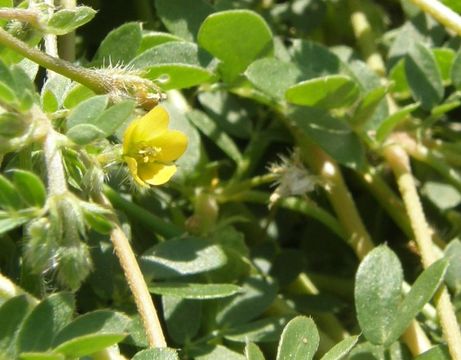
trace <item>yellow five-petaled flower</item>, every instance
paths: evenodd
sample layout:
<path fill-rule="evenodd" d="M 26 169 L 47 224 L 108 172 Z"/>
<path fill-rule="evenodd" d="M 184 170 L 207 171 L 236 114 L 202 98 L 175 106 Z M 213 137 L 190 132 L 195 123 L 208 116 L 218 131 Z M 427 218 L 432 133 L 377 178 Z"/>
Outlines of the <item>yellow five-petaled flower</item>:
<path fill-rule="evenodd" d="M 143 186 L 164 184 L 173 176 L 177 169 L 173 162 L 179 158 L 185 151 L 187 147 L 188 139 L 182 132 L 168 129 L 169 119 L 167 111 L 162 106 L 157 106 L 145 115 L 132 121 L 125 131 L 123 141 L 123 157 L 133 177 L 137 183 Z"/>

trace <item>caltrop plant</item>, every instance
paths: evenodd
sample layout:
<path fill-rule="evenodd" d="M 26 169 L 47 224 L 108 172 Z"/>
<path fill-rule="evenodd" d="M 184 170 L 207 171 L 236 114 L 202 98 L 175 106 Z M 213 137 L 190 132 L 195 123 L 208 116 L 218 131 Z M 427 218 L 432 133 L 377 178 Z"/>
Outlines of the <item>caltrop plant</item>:
<path fill-rule="evenodd" d="M 93 359 L 303 360 L 308 359 L 461 359 L 460 309 L 461 289 L 461 219 L 460 101 L 461 78 L 461 9 L 457 1 L 415 0 L 366 1 L 362 0 L 144 0 L 122 3 L 126 14 L 138 12 L 136 21 L 117 23 L 93 51 L 90 44 L 101 32 L 95 9 L 67 1 L 0 1 L 0 359 L 54 360 Z M 102 18 L 116 6 L 116 2 L 100 1 Z"/>

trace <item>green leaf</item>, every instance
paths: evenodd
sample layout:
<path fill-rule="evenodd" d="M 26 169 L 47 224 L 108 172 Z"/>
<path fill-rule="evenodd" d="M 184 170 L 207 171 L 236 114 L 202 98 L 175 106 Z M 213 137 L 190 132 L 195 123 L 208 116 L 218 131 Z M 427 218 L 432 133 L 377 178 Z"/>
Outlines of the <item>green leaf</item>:
<path fill-rule="evenodd" d="M 447 210 L 455 207 L 461 203 L 461 195 L 459 191 L 453 186 L 447 183 L 434 181 L 427 181 L 424 185 L 421 190 L 424 195 L 434 204 L 441 210 Z"/>
<path fill-rule="evenodd" d="M 263 353 L 261 351 L 257 345 L 251 342 L 249 344 L 248 342 L 245 348 L 245 355 L 247 360 L 265 360 Z"/>
<path fill-rule="evenodd" d="M 251 64 L 256 59 L 272 55 L 273 53 L 273 42 L 271 30 L 267 24 L 261 16 L 254 12 L 246 10 L 230 10 L 212 14 L 207 17 L 201 26 L 198 35 L 198 44 L 208 51 L 217 58 L 222 61 L 222 71 L 225 81 L 231 82 Z"/>
<path fill-rule="evenodd" d="M 169 348 L 151 348 L 153 349 L 149 349 L 143 350 L 135 354 L 132 360 L 179 360 L 179 358 L 176 350 Z"/>
<path fill-rule="evenodd" d="M 245 75 L 255 87 L 275 99 L 281 100 L 284 99 L 285 91 L 291 86 L 296 84 L 302 77 L 302 72 L 295 64 L 287 62 L 283 62 L 275 58 L 265 58 L 257 60 L 250 65 L 245 72 Z"/>
<path fill-rule="evenodd" d="M 329 75 L 324 77 L 307 80 L 289 87 L 285 93 L 285 97 L 288 102 L 298 105 L 317 107 L 330 109 L 349 106 L 357 100 L 359 95 L 359 89 L 356 83 L 348 77 L 343 75 Z"/>
<path fill-rule="evenodd" d="M 0 136 L 8 138 L 12 138 L 24 134 L 28 127 L 27 121 L 19 114 L 10 112 L 5 112 L 0 115 Z"/>
<path fill-rule="evenodd" d="M 401 289 L 403 278 L 403 274 L 400 262 L 397 257 L 387 246 L 383 245 L 376 248 L 369 253 L 361 263 L 356 274 L 355 293 L 355 297 L 357 316 L 361 329 L 365 337 L 371 342 L 375 344 L 383 344 L 387 342 L 389 334 L 398 317 L 397 311 L 401 298 Z"/>
<path fill-rule="evenodd" d="M 61 344 L 54 349 L 55 352 L 61 353 L 69 357 L 79 357 L 92 354 L 96 352 L 100 351 L 117 343 L 121 341 L 126 335 L 125 333 L 94 333 L 94 334 L 79 336 L 75 338 L 69 340 Z"/>
<path fill-rule="evenodd" d="M 57 111 L 62 104 L 65 95 L 71 85 L 71 80 L 61 75 L 55 74 L 55 75 L 47 79 L 41 91 L 41 100 L 43 108 L 47 112 L 52 112 Z"/>
<path fill-rule="evenodd" d="M 0 235 L 5 233 L 30 221 L 32 219 L 29 217 L 16 217 L 8 216 L 7 218 L 3 218 L 3 220 L 0 216 Z"/>
<path fill-rule="evenodd" d="M 442 0 L 441 2 L 445 5 L 453 10 L 453 11 L 459 13 L 457 14 L 461 14 L 461 4 L 456 0 Z"/>
<path fill-rule="evenodd" d="M 59 106 L 58 101 L 52 91 L 45 89 L 46 90 L 42 91 L 41 97 L 42 107 L 44 111 L 48 113 L 52 113 L 58 110 Z"/>
<path fill-rule="evenodd" d="M 29 314 L 33 307 L 26 295 L 20 295 L 7 300 L 0 308 L 0 359 L 12 359 L 16 358 L 16 341 L 18 333 L 17 331 L 25 318 Z"/>
<path fill-rule="evenodd" d="M 204 68 L 209 62 L 209 56 L 205 54 L 194 43 L 176 42 L 169 42 L 155 47 L 148 50 L 136 57 L 129 65 L 136 69 L 142 69 L 144 77 L 157 81 L 158 85 L 165 90 L 191 87 L 200 84 L 209 80 L 214 76 L 212 72 Z"/>
<path fill-rule="evenodd" d="M 168 42 L 177 41 L 182 41 L 181 38 L 166 32 L 150 31 L 144 31 L 142 34 L 141 44 L 140 45 L 137 52 L 138 55 L 154 47 Z"/>
<path fill-rule="evenodd" d="M 87 335 L 116 334 L 123 334 L 130 320 L 128 317 L 120 313 L 107 310 L 97 310 L 80 316 L 75 319 L 64 327 L 56 336 L 53 342 L 53 346 L 60 345 L 70 340 Z"/>
<path fill-rule="evenodd" d="M 444 89 L 441 74 L 434 57 L 431 51 L 424 45 L 420 43 L 416 43 L 410 50 L 405 59 L 405 71 L 407 80 L 413 97 L 416 101 L 420 102 L 423 109 L 430 110 L 442 100 L 444 93 Z"/>
<path fill-rule="evenodd" d="M 361 128 L 365 126 L 367 122 L 371 119 L 381 103 L 388 91 L 387 87 L 381 86 L 383 87 L 378 87 L 371 90 L 361 99 L 350 121 L 351 125 L 355 128 Z"/>
<path fill-rule="evenodd" d="M 235 326 L 225 331 L 224 336 L 226 339 L 237 342 L 247 343 L 248 341 L 252 341 L 260 343 L 265 342 L 275 342 L 279 339 L 284 327 L 290 318 L 284 317 L 267 317 L 262 319 Z"/>
<path fill-rule="evenodd" d="M 200 238 L 190 237 L 185 238 L 177 238 L 166 241 L 155 246 L 145 252 L 140 259 L 140 264 L 146 276 L 151 276 L 157 280 L 178 277 L 186 275 L 197 274 L 205 272 L 222 267 L 227 261 L 226 257 L 223 251 L 220 247 Z"/>
<path fill-rule="evenodd" d="M 405 59 L 402 57 L 390 71 L 389 78 L 392 82 L 393 86 L 392 87 L 392 94 L 398 99 L 407 99 L 411 97 L 410 88 L 407 79 L 405 71 Z"/>
<path fill-rule="evenodd" d="M 456 88 L 457 90 L 461 90 L 461 50 L 456 53 L 456 54 L 455 58 L 454 58 L 451 70 L 451 77 L 453 84 Z"/>
<path fill-rule="evenodd" d="M 166 322 L 168 334 L 177 344 L 188 344 L 196 336 L 201 326 L 202 314 L 202 306 L 203 302 L 191 300 L 170 296 L 162 296 L 162 300 L 163 312 Z"/>
<path fill-rule="evenodd" d="M 126 100 L 116 104 L 112 106 L 108 109 L 103 112 L 101 116 L 96 119 L 91 119 L 88 123 L 95 126 L 105 134 L 105 137 L 112 135 L 121 127 L 133 112 L 135 107 L 135 102 L 132 100 Z"/>
<path fill-rule="evenodd" d="M 201 105 L 205 108 L 205 112 L 210 116 L 223 131 L 229 135 L 238 138 L 249 139 L 252 134 L 252 122 L 248 120 L 253 116 L 255 116 L 253 104 L 242 101 L 242 99 L 226 91 L 220 90 L 222 91 L 202 92 L 198 95 L 198 99 Z"/>
<path fill-rule="evenodd" d="M 188 0 L 156 0 L 155 3 L 158 14 L 163 23 L 169 32 L 188 41 L 195 41 L 200 25 L 204 21 L 207 16 L 213 12 L 213 8 L 206 2 L 202 0 L 196 0 L 192 1 Z"/>
<path fill-rule="evenodd" d="M 142 33 L 141 23 L 137 22 L 129 22 L 111 31 L 104 39 L 101 43 L 92 62 L 92 66 L 116 66 L 126 64 L 133 59 L 136 55 L 141 43 Z"/>
<path fill-rule="evenodd" d="M 304 107 L 293 108 L 289 116 L 299 128 L 309 139 L 317 144 L 338 162 L 352 168 L 359 168 L 363 166 L 365 159 L 365 155 L 363 146 L 360 140 L 345 121 L 333 117 L 326 111 L 321 109 Z"/>
<path fill-rule="evenodd" d="M 19 359 L 22 360 L 64 360 L 67 358 L 62 354 L 58 354 L 47 352 L 25 352 L 21 354 L 20 353 Z"/>
<path fill-rule="evenodd" d="M 457 238 L 452 240 L 444 250 L 445 254 L 445 258 L 449 261 L 449 266 L 445 278 L 447 285 L 457 293 L 461 291 L 461 241 Z"/>
<path fill-rule="evenodd" d="M 73 141 L 77 144 L 81 145 L 85 145 L 90 143 L 98 139 L 106 138 L 106 134 L 95 125 L 88 124 L 82 123 L 84 124 L 79 124 L 74 126 L 67 131 L 66 135 Z"/>
<path fill-rule="evenodd" d="M 203 50 L 199 49 L 197 45 L 193 43 L 183 42 L 168 42 L 147 50 L 139 55 L 130 62 L 129 66 L 135 69 L 145 69 L 157 65 L 163 65 L 180 64 L 200 66 L 204 67 L 207 66 L 211 59 Z"/>
<path fill-rule="evenodd" d="M 453 49 L 447 48 L 438 48 L 434 49 L 431 49 L 438 67 L 440 71 L 443 84 L 447 85 L 451 84 L 451 71 L 453 63 L 456 54 Z"/>
<path fill-rule="evenodd" d="M 0 82 L 0 101 L 7 104 L 12 104 L 16 102 L 17 101 L 15 93 L 8 85 L 2 82 Z"/>
<path fill-rule="evenodd" d="M 144 77 L 156 81 L 161 89 L 165 90 L 189 88 L 195 86 L 205 83 L 213 79 L 214 75 L 213 73 L 203 68 L 197 66 L 184 64 L 163 64 L 159 65 L 151 66 L 145 69 Z"/>
<path fill-rule="evenodd" d="M 85 6 L 79 6 L 72 9 L 66 9 L 60 10 L 56 12 L 51 16 L 46 25 L 46 31 L 56 35 L 62 35 L 66 34 L 87 23 L 92 20 L 95 15 L 96 15 L 96 11 L 89 7 Z"/>
<path fill-rule="evenodd" d="M 358 340 L 359 336 L 353 336 L 347 338 L 343 340 L 337 344 L 326 353 L 320 360 L 339 360 L 344 358 L 351 350 L 356 344 Z"/>
<path fill-rule="evenodd" d="M 204 348 L 201 352 L 203 355 L 199 355 L 194 357 L 195 360 L 215 360 L 219 359 L 232 360 L 245 360 L 245 357 L 242 355 L 233 351 L 226 347 L 221 345 L 216 345 L 218 346 L 213 347 L 210 351 L 204 354 L 203 354 L 205 349 Z"/>
<path fill-rule="evenodd" d="M 159 295 L 165 295 L 189 299 L 210 299 L 227 297 L 235 294 L 240 291 L 240 287 L 232 284 L 211 284 L 189 283 L 182 283 L 173 282 L 169 283 L 154 283 L 149 288 L 150 292 Z"/>
<path fill-rule="evenodd" d="M 307 79 L 321 77 L 327 75 L 337 74 L 343 71 L 344 67 L 341 63 L 340 58 L 326 47 L 315 42 L 296 39 L 289 50 L 289 53 L 291 57 L 291 62 L 297 66 L 303 74 L 303 78 Z"/>
<path fill-rule="evenodd" d="M 75 107 L 82 102 L 96 95 L 95 94 L 94 92 L 88 88 L 80 84 L 77 84 L 69 90 L 66 95 L 63 102 L 64 107 L 68 109 L 71 109 Z"/>
<path fill-rule="evenodd" d="M 101 116 L 107 106 L 108 102 L 108 95 L 98 95 L 90 98 L 82 102 L 71 111 L 67 120 L 67 124 L 68 130 L 77 125 L 91 123 L 96 119 Z"/>
<path fill-rule="evenodd" d="M 237 163 L 241 161 L 242 157 L 240 152 L 233 140 L 227 134 L 217 127 L 213 120 L 204 113 L 198 110 L 191 110 L 187 115 L 188 119 L 203 133 L 207 136 L 227 155 L 233 160 Z"/>
<path fill-rule="evenodd" d="M 11 181 L 10 182 L 7 178 L 0 174 L 0 206 L 6 209 L 17 209 L 22 208 L 23 202 L 16 188 Z"/>
<path fill-rule="evenodd" d="M 46 351 L 51 347 L 53 340 L 57 333 L 71 321 L 74 310 L 74 300 L 72 294 L 68 292 L 62 292 L 51 295 L 47 298 L 38 304 L 25 320 L 19 331 L 17 344 L 19 352 Z"/>
<path fill-rule="evenodd" d="M 303 316 L 297 316 L 288 323 L 284 329 L 278 346 L 277 355 L 277 360 L 308 360 L 312 359 L 319 345 L 319 334 L 313 320 Z"/>
<path fill-rule="evenodd" d="M 269 283 L 260 277 L 255 276 L 247 279 L 242 285 L 242 289 L 239 294 L 233 297 L 219 301 L 219 311 L 216 317 L 217 323 L 224 327 L 229 327 L 245 323 L 257 317 L 267 309 L 274 300 L 277 293 L 277 286 L 273 283 Z"/>
<path fill-rule="evenodd" d="M 384 120 L 382 122 L 378 128 L 376 134 L 376 140 L 379 142 L 383 142 L 392 132 L 395 127 L 409 116 L 409 114 L 418 108 L 420 104 L 411 104 L 402 108 L 395 112 Z"/>
<path fill-rule="evenodd" d="M 411 322 L 424 306 L 433 296 L 442 282 L 449 263 L 445 259 L 441 259 L 430 266 L 419 276 L 409 292 L 399 307 L 396 318 L 387 336 L 386 344 L 389 345 L 396 341 L 404 332 L 407 329 Z"/>
<path fill-rule="evenodd" d="M 35 174 L 31 172 L 19 169 L 15 169 L 13 173 L 12 179 L 15 186 L 17 190 L 20 194 L 23 199 L 31 206 L 42 207 L 45 205 L 46 197 L 47 196 L 45 187 L 41 179 Z"/>

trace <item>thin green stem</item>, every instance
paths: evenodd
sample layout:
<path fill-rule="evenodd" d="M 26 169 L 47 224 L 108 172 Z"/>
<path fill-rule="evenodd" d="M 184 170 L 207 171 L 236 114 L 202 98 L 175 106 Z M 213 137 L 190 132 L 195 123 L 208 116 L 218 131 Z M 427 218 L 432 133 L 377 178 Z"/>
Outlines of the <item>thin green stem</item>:
<path fill-rule="evenodd" d="M 40 29 L 41 28 L 40 19 L 40 13 L 37 11 L 29 9 L 11 8 L 0 8 L 0 19 L 7 20 L 16 20 L 22 22 L 28 23 L 33 26 Z"/>
<path fill-rule="evenodd" d="M 414 4 L 418 6 L 422 11 L 426 12 L 448 29 L 453 30 L 456 34 L 461 35 L 461 16 L 459 15 L 441 2 L 436 0 L 411 0 Z"/>
<path fill-rule="evenodd" d="M 406 213 L 404 205 L 401 200 L 389 186 L 376 171 L 374 168 L 369 168 L 365 171 L 356 173 L 359 177 L 368 188 L 388 214 L 400 228 L 409 239 L 413 236 L 410 222 Z"/>
<path fill-rule="evenodd" d="M 282 198 L 277 201 L 276 206 L 303 214 L 311 217 L 322 223 L 328 228 L 342 239 L 347 239 L 347 235 L 339 222 L 333 216 L 306 197 L 305 198 L 293 197 L 286 198 Z M 268 204 L 269 202 L 270 194 L 260 191 L 251 190 L 238 193 L 231 197 L 226 197 L 225 201 L 252 202 L 262 204 Z"/>
<path fill-rule="evenodd" d="M 349 6 L 351 10 L 351 23 L 361 51 L 368 64 L 376 73 L 382 77 L 386 72 L 384 62 L 376 46 L 376 40 L 366 13 L 362 10 L 363 8 L 358 0 L 349 0 Z M 378 199 L 383 206 L 391 215 L 404 231 L 408 232 L 408 225 L 405 220 L 406 216 L 401 213 L 401 210 L 396 210 L 400 207 L 392 192 L 387 190 L 387 186 L 375 176 L 365 176 L 368 174 L 362 174 L 371 191 Z M 431 344 L 426 335 L 416 320 L 413 320 L 411 324 L 402 337 L 414 356 L 424 352 L 430 348 Z M 386 98 L 391 113 L 396 111 L 397 107 L 392 97 L 388 94 Z M 386 202 L 385 196 L 389 196 Z M 386 81 L 383 77 L 382 82 Z"/>
<path fill-rule="evenodd" d="M 432 233 L 426 220 L 413 176 L 411 170 L 409 157 L 400 145 L 390 145 L 383 150 L 383 154 L 394 173 L 410 220 L 417 244 L 421 254 L 422 262 L 425 269 L 437 260 L 437 254 L 433 251 Z M 434 298 L 442 329 L 452 358 L 456 360 L 461 360 L 461 333 L 451 301 L 446 287 L 443 284 Z"/>
<path fill-rule="evenodd" d="M 341 341 L 350 335 L 344 328 L 337 318 L 332 314 L 321 314 L 316 316 L 316 321 L 323 329 L 327 330 L 330 337 L 337 342 Z M 300 291 L 305 294 L 312 295 L 317 295 L 320 293 L 318 289 L 314 283 L 307 274 L 303 272 L 297 278 L 291 288 L 295 288 L 295 291 Z"/>
<path fill-rule="evenodd" d="M 377 48 L 375 38 L 374 32 L 369 22 L 361 4 L 361 0 L 349 0 L 348 3 L 351 14 L 351 21 L 354 33 L 359 45 L 362 55 L 371 69 L 381 76 L 385 75 L 386 69 L 382 58 Z"/>
<path fill-rule="evenodd" d="M 429 165 L 456 188 L 461 192 L 461 176 L 459 173 L 446 163 L 445 158 L 437 152 L 429 149 L 422 144 L 418 143 L 412 138 L 405 134 L 399 134 L 395 138 L 404 148 L 407 153 L 414 158 Z"/>
<path fill-rule="evenodd" d="M 64 194 L 68 191 L 66 178 L 62 156 L 59 144 L 59 136 L 61 135 L 54 130 L 50 121 L 47 116 L 43 113 L 39 107 L 34 106 L 32 110 L 34 119 L 41 124 L 46 129 L 46 133 L 43 146 L 44 157 L 47 171 L 48 191 L 50 196 L 58 196 Z"/>
<path fill-rule="evenodd" d="M 4 29 L 0 28 L 0 44 L 5 46 L 17 52 L 27 58 L 48 69 L 60 74 L 84 85 L 97 93 L 105 93 L 111 90 L 111 85 L 107 78 L 94 70 L 81 68 L 74 65 L 68 62 L 44 53 L 35 48 L 30 47 L 30 46 L 8 33 Z"/>
<path fill-rule="evenodd" d="M 172 238 L 180 235 L 185 231 L 173 224 L 168 223 L 141 207 L 126 199 L 113 189 L 106 185 L 104 188 L 104 193 L 116 209 L 124 211 L 127 215 L 132 217 L 135 219 L 148 229 L 166 238 Z"/>
<path fill-rule="evenodd" d="M 368 252 L 372 250 L 374 246 L 370 236 L 362 220 L 351 195 L 344 180 L 340 169 L 337 163 L 321 149 L 307 139 L 298 135 L 297 142 L 301 148 L 304 161 L 324 180 L 326 193 L 347 235 L 347 242 L 354 251 L 359 259 L 363 259 Z"/>
<path fill-rule="evenodd" d="M 75 40 L 76 38 L 75 31 L 66 34 L 60 37 L 59 38 L 59 52 L 60 58 L 71 62 L 75 61 Z M 60 4 L 63 9 L 74 9 L 77 5 L 76 0 L 60 0 Z"/>

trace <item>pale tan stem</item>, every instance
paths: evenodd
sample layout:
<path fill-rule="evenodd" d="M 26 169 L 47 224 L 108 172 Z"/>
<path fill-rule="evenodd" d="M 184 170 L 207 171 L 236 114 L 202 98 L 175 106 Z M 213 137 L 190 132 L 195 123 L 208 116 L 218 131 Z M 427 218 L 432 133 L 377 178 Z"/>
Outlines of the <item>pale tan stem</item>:
<path fill-rule="evenodd" d="M 143 322 L 148 341 L 150 347 L 165 347 L 167 346 L 160 323 L 157 313 L 143 276 L 131 247 L 126 236 L 120 227 L 117 224 L 111 232 L 111 239 L 117 256 L 123 269 L 124 273 L 133 296 L 139 313 Z"/>
<path fill-rule="evenodd" d="M 411 0 L 414 4 L 418 6 L 422 11 L 426 12 L 448 29 L 453 30 L 456 34 L 461 35 L 461 16 L 443 4 L 439 1 L 435 0 Z"/>
<path fill-rule="evenodd" d="M 75 47 L 75 43 L 76 37 L 75 30 L 71 32 L 64 35 L 59 38 L 59 53 L 61 58 L 71 62 L 75 61 L 76 54 Z M 64 9 L 74 9 L 77 5 L 76 0 L 60 0 L 61 7 Z"/>
<path fill-rule="evenodd" d="M 386 72 L 384 62 L 377 48 L 373 30 L 369 23 L 366 15 L 363 11 L 363 7 L 360 0 L 349 0 L 348 2 L 351 13 L 351 21 L 355 37 L 359 43 L 359 47 L 369 67 L 381 76 L 384 76 Z"/>
<path fill-rule="evenodd" d="M 342 176 L 340 168 L 334 160 L 316 145 L 307 143 L 303 140 L 303 155 L 305 159 L 317 174 L 321 176 L 325 184 L 324 186 L 330 201 L 336 213 L 348 236 L 348 242 L 356 254 L 359 259 L 363 259 L 367 253 L 372 250 L 374 246 L 370 236 L 363 223 L 356 207 L 353 199 Z"/>
<path fill-rule="evenodd" d="M 384 156 L 394 172 L 400 192 L 402 196 L 411 223 L 415 238 L 419 248 L 424 268 L 429 267 L 433 262 L 437 260 L 437 254 L 433 251 L 432 234 L 424 213 L 411 170 L 410 162 L 408 154 L 398 145 L 388 145 L 383 151 Z M 461 333 L 451 301 L 446 287 L 443 284 L 434 298 L 442 329 L 451 355 L 454 360 L 461 360 Z"/>
<path fill-rule="evenodd" d="M 374 32 L 366 14 L 363 10 L 364 8 L 361 4 L 361 0 L 349 0 L 348 4 L 351 12 L 351 24 L 360 49 L 369 67 L 382 77 L 383 84 L 387 80 L 383 77 L 386 73 L 386 69 L 384 61 L 376 45 L 376 41 Z M 431 347 L 430 341 L 420 326 L 417 321 L 413 320 L 411 324 L 402 337 L 414 356 L 424 352 Z M 397 107 L 392 97 L 388 95 L 386 98 L 390 111 L 392 112 L 396 111 Z M 404 217 L 398 216 L 396 212 L 394 217 L 400 225 L 405 225 L 406 221 L 402 221 Z M 379 188 L 375 182 L 378 187 L 373 188 L 376 195 L 382 195 L 383 187 Z M 388 207 L 395 206 L 391 203 L 395 197 L 388 197 Z M 364 177 L 365 181 L 371 180 L 365 176 Z M 369 183 L 372 187 L 373 183 Z M 407 230 L 409 228 L 404 226 Z"/>

